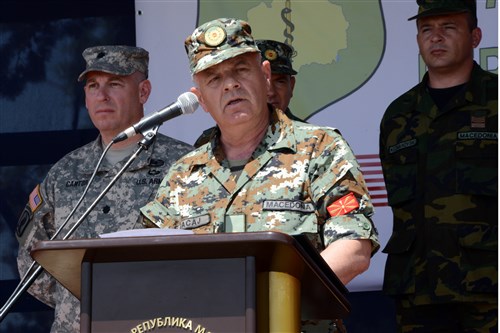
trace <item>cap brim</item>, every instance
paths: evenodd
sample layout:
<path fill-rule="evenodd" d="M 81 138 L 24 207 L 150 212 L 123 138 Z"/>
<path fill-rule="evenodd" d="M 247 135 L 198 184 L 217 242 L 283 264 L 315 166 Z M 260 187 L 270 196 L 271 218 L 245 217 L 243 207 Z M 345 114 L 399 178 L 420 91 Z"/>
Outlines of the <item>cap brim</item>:
<path fill-rule="evenodd" d="M 201 58 L 198 62 L 195 68 L 192 73 L 192 75 L 199 73 L 199 72 L 209 68 L 222 62 L 245 53 L 256 52 L 260 53 L 260 50 L 258 48 L 250 47 L 246 47 L 242 48 L 230 48 L 219 52 L 214 55 L 207 55 Z M 204 62 L 204 58 L 206 58 Z"/>
<path fill-rule="evenodd" d="M 272 64 L 271 66 L 271 73 L 276 74 L 297 75 L 296 74 L 298 73 L 295 70 L 291 69 L 276 68 L 277 67 L 273 68 Z"/>
<path fill-rule="evenodd" d="M 408 21 L 420 18 L 425 17 L 440 15 L 452 14 L 468 12 L 470 11 L 467 9 L 461 9 L 463 10 L 455 9 L 431 9 L 418 14 L 412 17 L 408 18 Z"/>
<path fill-rule="evenodd" d="M 110 69 L 109 67 L 99 66 L 94 66 L 90 68 L 88 68 L 80 74 L 78 78 L 78 82 L 80 82 L 84 80 L 86 76 L 89 72 L 102 72 L 116 75 L 125 76 L 133 74 L 136 70 L 135 68 L 131 71 L 118 70 L 114 69 Z"/>

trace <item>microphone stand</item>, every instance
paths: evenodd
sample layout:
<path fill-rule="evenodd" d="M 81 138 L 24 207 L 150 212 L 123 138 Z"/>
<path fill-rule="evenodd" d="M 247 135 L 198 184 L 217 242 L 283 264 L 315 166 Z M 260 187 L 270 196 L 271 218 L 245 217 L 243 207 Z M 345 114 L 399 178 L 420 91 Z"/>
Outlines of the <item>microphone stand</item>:
<path fill-rule="evenodd" d="M 142 140 L 138 143 L 139 147 L 115 176 L 106 187 L 93 202 L 90 206 L 70 229 L 62 239 L 63 240 L 67 240 L 80 225 L 93 209 L 107 193 L 116 182 L 142 151 L 148 149 L 156 137 L 159 126 L 157 126 L 152 129 L 144 131 Z M 43 270 L 42 266 L 35 261 L 33 261 L 14 291 L 0 310 L 0 324 L 8 313 L 13 305 L 18 301 L 20 297 L 31 285 L 41 273 Z M 69 219 L 76 209 L 74 209 L 64 223 L 50 239 L 51 240 L 55 240 L 59 233 L 69 220 Z M 81 202 L 81 198 L 77 205 Z"/>

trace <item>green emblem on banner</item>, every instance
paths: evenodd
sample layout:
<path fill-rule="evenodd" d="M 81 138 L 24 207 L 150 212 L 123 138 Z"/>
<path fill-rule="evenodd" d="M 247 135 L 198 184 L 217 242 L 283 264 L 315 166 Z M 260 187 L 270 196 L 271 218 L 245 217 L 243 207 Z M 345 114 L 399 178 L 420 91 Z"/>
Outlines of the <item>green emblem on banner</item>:
<path fill-rule="evenodd" d="M 240 0 L 224 1 L 199 0 L 198 25 L 219 17 L 232 17 L 246 20 L 252 26 L 252 33 L 255 39 L 271 39 L 287 43 L 294 48 L 293 68 L 298 71 L 294 95 L 290 107 L 294 114 L 305 119 L 354 92 L 369 80 L 380 64 L 385 48 L 385 31 L 381 1 L 297 1 L 293 0 L 253 1 Z"/>

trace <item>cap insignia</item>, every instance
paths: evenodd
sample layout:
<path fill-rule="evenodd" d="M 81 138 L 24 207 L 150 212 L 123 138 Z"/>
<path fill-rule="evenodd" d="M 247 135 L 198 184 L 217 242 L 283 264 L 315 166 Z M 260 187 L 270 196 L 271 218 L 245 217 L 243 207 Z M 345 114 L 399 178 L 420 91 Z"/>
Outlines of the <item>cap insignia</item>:
<path fill-rule="evenodd" d="M 277 59 L 277 52 L 271 49 L 267 49 L 269 50 L 266 50 L 264 54 L 266 59 L 273 61 L 273 60 Z"/>
<path fill-rule="evenodd" d="M 226 32 L 220 27 L 216 26 L 214 27 L 210 27 L 205 33 L 205 40 L 206 44 L 210 46 L 215 47 L 221 44 L 225 40 L 226 36 Z"/>

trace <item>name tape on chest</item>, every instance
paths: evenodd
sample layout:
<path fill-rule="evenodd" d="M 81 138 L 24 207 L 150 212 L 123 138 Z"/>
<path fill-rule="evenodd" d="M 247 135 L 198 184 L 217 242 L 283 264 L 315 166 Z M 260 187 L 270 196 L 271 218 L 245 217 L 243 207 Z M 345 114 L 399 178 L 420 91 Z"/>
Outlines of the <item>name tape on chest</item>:
<path fill-rule="evenodd" d="M 498 133 L 494 132 L 459 132 L 456 137 L 460 140 L 498 140 Z"/>
<path fill-rule="evenodd" d="M 279 200 L 265 200 L 263 203 L 262 208 L 264 211 L 268 210 L 272 210 L 277 211 L 275 210 L 286 211 L 295 211 L 307 213 L 311 213 L 315 211 L 315 206 L 311 203 L 306 203 L 301 201 Z"/>
<path fill-rule="evenodd" d="M 181 221 L 181 229 L 193 229 L 207 224 L 210 223 L 210 216 L 211 215 L 207 214 L 202 216 L 192 217 L 188 218 Z"/>

